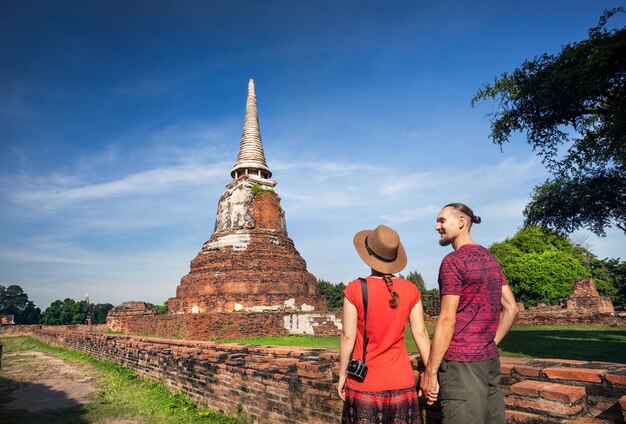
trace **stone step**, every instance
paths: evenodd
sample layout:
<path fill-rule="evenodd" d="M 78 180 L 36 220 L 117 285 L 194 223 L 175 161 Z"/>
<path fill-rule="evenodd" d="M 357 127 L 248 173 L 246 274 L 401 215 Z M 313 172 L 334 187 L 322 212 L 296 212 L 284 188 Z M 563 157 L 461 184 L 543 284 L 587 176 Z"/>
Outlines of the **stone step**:
<path fill-rule="evenodd" d="M 543 414 L 537 414 L 526 412 L 511 410 L 506 410 L 506 422 L 509 424 L 515 424 L 519 423 L 530 424 L 561 424 L 565 422 L 560 419 L 556 419 L 547 417 Z"/>
<path fill-rule="evenodd" d="M 511 393 L 523 396 L 538 397 L 558 402 L 571 404 L 576 402 L 587 394 L 585 387 L 579 386 L 573 386 L 543 381 L 526 380 L 519 383 L 514 384 L 510 386 Z"/>
<path fill-rule="evenodd" d="M 566 424 L 609 424 L 614 422 L 614 421 L 587 416 L 583 416 L 576 419 L 572 420 L 565 421 Z"/>
<path fill-rule="evenodd" d="M 546 381 L 525 380 L 510 386 L 509 391 L 510 395 L 506 397 L 505 401 L 507 406 L 512 409 L 520 409 L 526 412 L 539 414 L 545 416 L 545 414 L 554 417 L 569 419 L 573 418 L 583 412 L 585 405 L 586 388 L 581 386 L 572 386 Z"/>

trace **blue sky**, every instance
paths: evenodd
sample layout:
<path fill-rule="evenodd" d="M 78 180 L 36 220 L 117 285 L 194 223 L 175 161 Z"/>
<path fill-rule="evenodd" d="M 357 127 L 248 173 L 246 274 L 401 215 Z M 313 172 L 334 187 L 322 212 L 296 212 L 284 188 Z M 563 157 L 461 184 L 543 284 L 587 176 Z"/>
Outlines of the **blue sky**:
<path fill-rule="evenodd" d="M 545 169 L 519 134 L 502 151 L 488 140 L 490 103 L 471 108 L 470 100 L 481 84 L 543 52 L 555 53 L 567 42 L 583 39 L 604 9 L 624 5 L 623 1 L 443 1 L 437 2 L 303 1 L 67 1 L 63 2 L 0 0 L 0 284 L 19 284 L 42 310 L 55 299 L 80 299 L 88 292 L 93 302 L 118 304 L 129 299 L 160 303 L 172 296 L 189 263 L 212 233 L 218 200 L 228 183 L 240 140 L 249 76 L 255 79 L 264 149 L 286 213 L 288 232 L 314 275 L 333 282 L 346 282 L 368 272 L 353 249 L 353 233 L 383 223 L 398 229 L 410 257 L 406 271 L 421 271 L 429 288 L 436 287 L 437 268 L 449 248 L 439 247 L 433 225 L 441 205 L 454 201 L 467 202 L 484 221 L 473 229 L 476 242 L 487 245 L 513 235 L 522 223 L 522 211 L 534 186 L 548 178 Z M 579 232 L 572 235 L 601 257 L 626 257 L 626 244 L 620 231 L 610 230 L 606 239 Z M 626 24 L 623 14 L 611 20 L 613 27 Z"/>

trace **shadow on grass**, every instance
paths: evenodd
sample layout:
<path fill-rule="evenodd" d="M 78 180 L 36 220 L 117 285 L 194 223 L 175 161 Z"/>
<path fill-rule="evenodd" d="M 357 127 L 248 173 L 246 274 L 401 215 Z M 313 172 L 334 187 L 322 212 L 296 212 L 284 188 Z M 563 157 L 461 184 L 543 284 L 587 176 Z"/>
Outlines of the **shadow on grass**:
<path fill-rule="evenodd" d="M 540 358 L 551 358 L 626 363 L 626 330 L 597 331 L 591 330 L 549 330 L 513 328 L 499 346 L 504 356 L 528 356 Z"/>
<path fill-rule="evenodd" d="M 55 390 L 45 385 L 37 383 L 23 383 L 0 377 L 0 415 L 2 424 L 88 424 L 87 420 L 83 417 L 86 412 L 83 406 L 74 400 L 67 397 L 65 392 Z"/>

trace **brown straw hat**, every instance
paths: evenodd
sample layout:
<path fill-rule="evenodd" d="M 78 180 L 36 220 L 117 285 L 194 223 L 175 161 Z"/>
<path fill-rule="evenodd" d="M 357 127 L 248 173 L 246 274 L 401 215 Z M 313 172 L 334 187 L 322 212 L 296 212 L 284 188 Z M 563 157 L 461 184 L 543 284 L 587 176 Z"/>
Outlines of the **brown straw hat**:
<path fill-rule="evenodd" d="M 373 230 L 364 230 L 357 233 L 354 237 L 353 241 L 357 252 L 363 261 L 373 269 L 384 274 L 393 274 L 399 272 L 404 269 L 407 263 L 407 257 L 404 248 L 396 231 L 389 227 L 384 225 L 380 225 Z"/>

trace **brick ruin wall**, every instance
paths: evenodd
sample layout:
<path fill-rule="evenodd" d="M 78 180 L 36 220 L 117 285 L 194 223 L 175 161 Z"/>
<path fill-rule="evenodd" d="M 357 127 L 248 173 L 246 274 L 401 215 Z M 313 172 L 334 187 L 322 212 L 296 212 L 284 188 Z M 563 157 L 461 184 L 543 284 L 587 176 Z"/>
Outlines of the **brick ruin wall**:
<path fill-rule="evenodd" d="M 600 296 L 592 279 L 588 278 L 573 283 L 573 291 L 570 297 L 561 299 L 561 305 L 549 306 L 542 304 L 526 309 L 519 303 L 521 311 L 515 321 L 515 325 L 599 325 L 626 326 L 626 312 L 622 311 L 616 312 L 609 298 Z"/>
<path fill-rule="evenodd" d="M 199 340 L 233 339 L 251 337 L 260 337 L 296 334 L 306 334 L 322 336 L 331 335 L 339 335 L 341 330 L 341 313 L 318 313 L 266 312 L 248 312 L 242 313 L 222 312 L 212 313 L 151 315 L 135 315 L 111 317 L 107 317 L 107 325 L 111 330 L 130 334 L 150 335 L 162 337 Z"/>
<path fill-rule="evenodd" d="M 558 325 L 604 325 L 622 327 L 626 326 L 626 312 L 602 313 L 593 314 L 568 310 L 564 310 L 558 306 L 548 306 L 535 309 L 529 309 L 521 311 L 516 318 L 514 325 L 527 326 Z"/>
<path fill-rule="evenodd" d="M 226 312 L 187 314 L 109 316 L 107 320 L 108 329 L 123 333 L 195 340 L 236 339 L 240 338 L 298 334 L 308 334 L 322 336 L 340 335 L 342 312 L 298 313 L 283 312 L 251 312 L 233 313 Z M 622 312 L 594 314 L 587 314 L 564 311 L 559 306 L 521 311 L 516 320 L 514 325 L 597 325 L 626 326 L 626 313 Z M 427 318 L 426 322 L 432 325 L 436 323 L 436 318 Z"/>
<path fill-rule="evenodd" d="M 273 347 L 184 340 L 168 340 L 134 336 L 61 330 L 55 327 L 46 326 L 27 330 L 35 337 L 46 343 L 76 350 L 132 368 L 140 375 L 163 382 L 169 387 L 212 409 L 235 415 L 240 406 L 248 418 L 260 423 L 328 423 L 340 421 L 341 405 L 335 390 L 338 367 L 338 351 L 334 349 L 316 349 L 285 347 Z M 509 423 L 621 423 L 626 406 L 626 364 L 546 359 L 502 358 L 502 381 Z M 424 424 L 432 424 L 441 422 L 437 406 L 422 410 Z M 412 365 L 417 369 L 421 366 L 417 355 L 412 355 Z"/>

